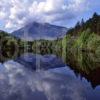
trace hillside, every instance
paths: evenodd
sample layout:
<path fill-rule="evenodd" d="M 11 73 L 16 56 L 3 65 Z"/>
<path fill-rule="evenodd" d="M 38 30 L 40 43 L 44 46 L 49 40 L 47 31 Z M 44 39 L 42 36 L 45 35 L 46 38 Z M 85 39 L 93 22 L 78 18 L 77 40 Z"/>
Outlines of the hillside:
<path fill-rule="evenodd" d="M 100 46 L 100 15 L 99 15 L 96 13 L 94 13 L 92 17 L 93 18 L 91 18 L 85 22 L 84 22 L 83 18 L 82 21 L 77 23 L 76 26 L 68 31 L 66 37 L 70 37 L 66 39 L 71 42 L 70 43 L 74 45 L 70 45 L 74 47 L 74 48 L 83 49 L 81 50 L 86 50 L 86 49 L 91 51 L 95 51 L 98 46 Z"/>
<path fill-rule="evenodd" d="M 99 15 L 96 13 L 94 13 L 92 17 L 88 20 L 87 20 L 85 23 L 83 18 L 81 21 L 77 22 L 76 26 L 68 31 L 67 34 L 68 34 L 75 36 L 79 34 L 77 33 L 83 32 L 85 30 L 90 29 L 90 32 L 94 32 L 96 34 L 100 35 L 100 15 Z"/>

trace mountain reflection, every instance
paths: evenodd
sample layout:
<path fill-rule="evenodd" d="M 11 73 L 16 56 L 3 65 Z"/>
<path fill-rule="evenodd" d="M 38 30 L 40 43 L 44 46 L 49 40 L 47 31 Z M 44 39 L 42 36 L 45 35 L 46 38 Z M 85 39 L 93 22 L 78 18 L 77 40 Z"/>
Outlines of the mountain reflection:
<path fill-rule="evenodd" d="M 45 70 L 53 68 L 64 67 L 65 65 L 61 58 L 58 57 L 54 55 L 44 55 L 44 56 L 37 54 L 27 53 L 15 59 L 15 61 L 16 61 L 21 64 L 28 68 L 30 68 L 35 70 L 38 69 L 36 70 L 40 69 L 44 69 Z"/>

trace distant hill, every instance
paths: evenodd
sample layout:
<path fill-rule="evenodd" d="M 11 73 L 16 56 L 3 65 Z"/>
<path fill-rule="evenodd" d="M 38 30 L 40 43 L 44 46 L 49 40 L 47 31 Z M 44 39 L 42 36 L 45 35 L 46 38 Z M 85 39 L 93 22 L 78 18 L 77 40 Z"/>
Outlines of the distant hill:
<path fill-rule="evenodd" d="M 0 30 L 0 39 L 2 39 L 9 36 L 9 37 L 12 36 L 8 33 L 2 30 Z"/>
<path fill-rule="evenodd" d="M 12 33 L 13 35 L 21 39 L 23 39 L 29 41 L 37 40 L 41 39 L 50 40 L 54 40 L 55 39 L 64 37 L 64 36 L 68 30 L 67 28 L 58 26 L 52 25 L 48 23 L 42 23 L 34 22 L 32 23 L 31 23 L 27 25 L 20 29 L 13 32 Z"/>

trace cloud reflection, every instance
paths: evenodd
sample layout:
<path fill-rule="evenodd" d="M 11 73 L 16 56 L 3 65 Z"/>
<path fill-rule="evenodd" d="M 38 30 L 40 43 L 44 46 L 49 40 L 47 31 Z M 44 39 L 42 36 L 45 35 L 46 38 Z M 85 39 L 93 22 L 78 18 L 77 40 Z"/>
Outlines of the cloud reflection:
<path fill-rule="evenodd" d="M 29 69 L 28 69 L 22 65 L 17 62 L 13 61 L 9 61 L 2 64 L 0 64 L 0 100 L 41 100 L 39 99 L 44 100 L 85 100 L 85 96 L 83 87 L 81 83 L 71 76 L 70 75 L 66 75 L 49 71 L 38 71 L 40 72 L 33 71 Z"/>

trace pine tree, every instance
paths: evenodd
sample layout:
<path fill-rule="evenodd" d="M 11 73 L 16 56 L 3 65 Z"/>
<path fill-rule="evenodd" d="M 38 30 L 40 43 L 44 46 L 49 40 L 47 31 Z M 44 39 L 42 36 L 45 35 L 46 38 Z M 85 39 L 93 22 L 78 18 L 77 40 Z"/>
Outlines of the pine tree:
<path fill-rule="evenodd" d="M 81 26 L 85 25 L 83 24 L 85 23 L 83 17 L 81 21 Z"/>

